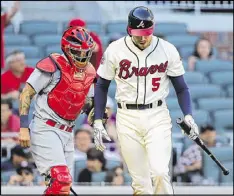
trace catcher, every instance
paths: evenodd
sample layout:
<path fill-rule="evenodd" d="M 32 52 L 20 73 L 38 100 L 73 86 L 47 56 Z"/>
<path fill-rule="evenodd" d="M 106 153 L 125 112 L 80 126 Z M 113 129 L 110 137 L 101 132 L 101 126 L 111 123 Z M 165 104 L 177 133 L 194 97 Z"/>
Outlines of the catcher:
<path fill-rule="evenodd" d="M 40 173 L 45 176 L 48 186 L 44 193 L 45 195 L 54 194 L 58 194 L 69 195 L 72 182 L 71 170 L 73 162 L 73 154 L 74 148 L 72 131 L 74 127 L 76 119 L 85 107 L 83 112 L 90 112 L 93 103 L 89 103 L 84 107 L 87 96 L 94 89 L 91 88 L 96 76 L 96 71 L 89 61 L 95 45 L 91 36 L 84 28 L 78 27 L 71 27 L 64 32 L 61 41 L 61 47 L 64 54 L 59 54 L 53 53 L 48 56 L 37 63 L 36 68 L 29 78 L 20 96 L 20 120 L 21 124 L 19 141 L 22 147 L 30 147 L 34 159 L 37 167 Z M 28 118 L 29 110 L 32 98 L 36 95 L 34 116 L 30 124 Z"/>

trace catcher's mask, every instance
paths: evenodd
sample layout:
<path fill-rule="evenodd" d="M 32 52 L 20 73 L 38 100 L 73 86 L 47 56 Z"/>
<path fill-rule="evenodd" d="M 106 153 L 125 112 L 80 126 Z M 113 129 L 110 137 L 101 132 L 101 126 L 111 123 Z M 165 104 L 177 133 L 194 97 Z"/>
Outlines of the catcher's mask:
<path fill-rule="evenodd" d="M 70 62 L 79 68 L 84 68 L 88 63 L 92 55 L 93 50 L 95 46 L 95 43 L 87 30 L 81 27 L 69 27 L 64 33 L 62 37 L 61 44 L 61 46 L 62 50 Z"/>

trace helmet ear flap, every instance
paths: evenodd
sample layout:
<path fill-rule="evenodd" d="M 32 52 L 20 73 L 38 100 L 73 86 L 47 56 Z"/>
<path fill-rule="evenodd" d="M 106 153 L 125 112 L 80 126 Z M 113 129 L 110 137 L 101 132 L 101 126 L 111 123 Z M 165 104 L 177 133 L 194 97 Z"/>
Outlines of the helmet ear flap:
<path fill-rule="evenodd" d="M 126 30 L 129 36 L 131 37 L 133 36 L 129 33 L 128 26 L 127 26 Z"/>

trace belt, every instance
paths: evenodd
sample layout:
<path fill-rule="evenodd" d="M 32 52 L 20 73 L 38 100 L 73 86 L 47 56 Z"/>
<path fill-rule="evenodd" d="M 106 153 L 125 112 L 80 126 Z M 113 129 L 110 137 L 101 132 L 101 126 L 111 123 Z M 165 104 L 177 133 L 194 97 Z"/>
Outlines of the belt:
<path fill-rule="evenodd" d="M 46 124 L 51 126 L 54 127 L 55 127 L 64 131 L 68 132 L 72 132 L 72 130 L 74 126 L 70 127 L 67 126 L 56 122 L 50 119 L 46 121 Z"/>
<path fill-rule="evenodd" d="M 153 103 L 149 103 L 151 104 L 145 104 L 147 105 L 141 104 L 126 104 L 126 108 L 128 109 L 137 110 L 141 110 L 153 108 Z M 157 104 L 157 106 L 161 106 L 162 104 L 162 100 L 159 100 Z M 119 109 L 120 108 L 121 110 L 122 106 L 121 103 L 117 103 Z"/>

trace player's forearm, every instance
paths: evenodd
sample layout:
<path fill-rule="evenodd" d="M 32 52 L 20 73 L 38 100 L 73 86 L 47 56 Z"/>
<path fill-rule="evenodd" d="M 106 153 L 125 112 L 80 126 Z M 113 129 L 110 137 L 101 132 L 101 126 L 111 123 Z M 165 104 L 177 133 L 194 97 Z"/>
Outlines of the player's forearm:
<path fill-rule="evenodd" d="M 34 89 L 28 84 L 26 82 L 26 84 L 21 94 L 20 95 L 20 101 L 19 114 L 22 115 L 28 115 L 30 107 L 31 102 L 33 98 L 36 93 Z"/>
<path fill-rule="evenodd" d="M 99 77 L 96 85 L 94 99 L 94 105 L 95 111 L 94 116 L 94 120 L 101 119 L 103 118 L 104 113 L 106 105 L 107 99 L 107 95 L 109 86 L 111 81 L 110 80 L 106 80 L 100 77 Z"/>
<path fill-rule="evenodd" d="M 180 107 L 184 115 L 184 116 L 189 114 L 192 115 L 192 105 L 189 90 L 187 86 L 187 85 L 184 80 L 183 75 L 176 77 L 170 77 L 172 83 L 175 89 Z"/>

